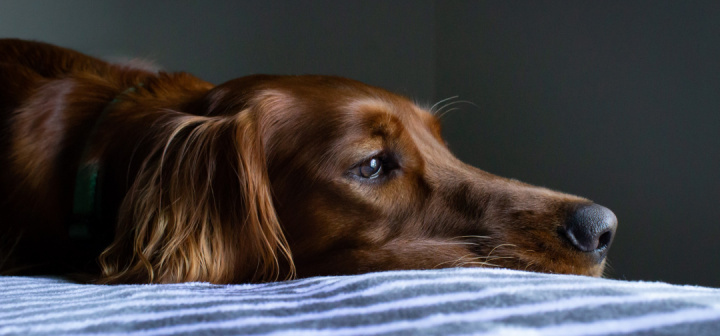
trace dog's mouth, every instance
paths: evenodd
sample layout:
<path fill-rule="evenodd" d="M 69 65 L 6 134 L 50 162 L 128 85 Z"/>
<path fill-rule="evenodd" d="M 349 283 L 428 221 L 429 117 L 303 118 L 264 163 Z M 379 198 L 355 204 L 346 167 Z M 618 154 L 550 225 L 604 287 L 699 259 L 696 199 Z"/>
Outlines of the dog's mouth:
<path fill-rule="evenodd" d="M 548 255 L 528 254 L 520 253 L 517 258 L 518 265 L 507 265 L 508 268 L 522 269 L 528 271 L 548 273 L 584 275 L 598 277 L 602 276 L 605 268 L 606 258 L 599 260 L 582 256 L 575 255 L 558 258 L 549 257 Z"/>
<path fill-rule="evenodd" d="M 484 236 L 467 236 L 474 256 L 464 266 L 495 267 L 549 273 L 575 274 L 579 275 L 602 276 L 606 264 L 607 256 L 616 232 L 617 220 L 614 214 L 607 208 L 591 203 L 585 203 L 572 206 L 561 225 L 553 224 L 554 230 L 541 224 L 518 226 L 496 235 Z"/>
<path fill-rule="evenodd" d="M 591 256 L 571 250 L 565 246 L 550 246 L 551 244 L 540 244 L 533 246 L 524 246 L 508 243 L 498 243 L 494 244 L 488 239 L 479 242 L 473 238 L 473 257 L 466 257 L 464 262 L 459 266 L 468 267 L 478 267 L 503 268 L 534 272 L 583 275 L 598 277 L 602 276 L 606 265 L 608 246 L 598 253 L 603 257 Z M 561 243 L 556 245 L 565 245 Z"/>

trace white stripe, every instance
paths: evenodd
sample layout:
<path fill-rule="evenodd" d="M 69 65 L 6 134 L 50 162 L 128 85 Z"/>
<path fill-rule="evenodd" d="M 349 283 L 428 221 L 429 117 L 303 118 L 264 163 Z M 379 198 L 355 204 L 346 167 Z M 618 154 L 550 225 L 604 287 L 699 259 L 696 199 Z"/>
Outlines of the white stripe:
<path fill-rule="evenodd" d="M 113 289 L 109 288 L 85 287 L 83 288 L 52 288 L 44 291 L 30 292 L 23 292 L 18 294 L 13 297 L 8 297 L 0 300 L 0 304 L 3 308 L 13 306 L 9 306 L 5 303 L 17 303 L 19 298 L 20 299 L 27 301 L 37 298 L 41 300 L 45 305 L 48 300 L 60 300 L 85 296 L 98 293 L 105 291 L 113 293 Z M 4 297 L 8 294 L 0 293 L 0 296 Z"/>
<path fill-rule="evenodd" d="M 185 290 L 164 290 L 160 292 L 149 292 L 132 294 L 134 300 L 127 305 L 130 306 L 173 304 L 177 302 L 169 300 L 161 301 L 152 297 L 159 295 L 165 296 L 172 295 L 179 295 L 202 296 L 201 300 L 188 298 L 176 299 L 179 304 L 202 303 L 217 301 L 233 301 L 261 299 L 265 300 L 288 299 L 296 299 L 337 290 L 364 280 L 365 276 L 355 276 L 342 283 L 335 282 L 328 285 L 322 283 L 312 287 L 313 291 L 305 288 L 299 291 L 301 294 L 286 293 L 282 294 L 272 294 L 266 293 L 248 296 L 246 291 L 242 290 L 237 293 L 228 292 L 220 293 L 214 291 L 222 288 L 212 288 L 210 293 Z M 36 315 L 43 312 L 51 312 L 61 309 L 65 310 L 74 307 L 83 307 L 88 303 L 96 305 L 111 304 L 117 300 L 115 298 L 102 300 L 93 299 L 75 300 L 66 304 L 58 304 L 48 307 L 48 297 L 43 297 L 40 302 L 34 301 L 31 305 L 43 304 L 43 308 L 18 311 L 16 310 L 9 313 L 0 314 L 3 317 L 8 317 L 31 314 Z M 426 280 L 410 280 L 414 281 L 422 281 L 416 285 L 448 283 L 447 284 L 468 282 L 473 283 L 502 282 L 506 283 L 524 281 L 528 280 L 521 278 L 483 278 L 450 276 L 446 278 L 430 278 Z M 73 311 L 62 313 L 38 315 L 46 318 L 50 316 L 63 317 L 67 314 L 77 315 L 88 313 L 97 315 L 103 311 L 128 307 L 124 305 L 108 305 L 101 309 L 97 308 L 83 311 Z M 142 286 L 126 286 L 132 291 L 144 288 L 155 289 L 162 285 L 144 285 Z M 375 287 L 391 286 L 390 289 L 401 288 L 402 286 L 393 285 L 394 282 L 381 284 Z M 136 299 L 151 297 L 151 302 Z M 111 293 L 103 297 L 115 296 Z M 178 287 L 178 285 L 163 285 L 167 286 Z M 370 295 L 375 294 L 371 292 L 363 295 Z M 212 297 L 213 294 L 221 297 Z M 329 281 L 334 278 L 328 277 Z M 379 273 L 385 274 L 394 272 Z"/>
<path fill-rule="evenodd" d="M 30 279 L 27 281 L 7 281 L 5 277 L 0 276 L 0 283 L 2 283 L 2 290 L 9 289 L 33 287 L 52 285 L 73 285 L 70 283 L 66 283 L 54 281 L 42 281 L 43 279 Z"/>
<path fill-rule="evenodd" d="M 545 313 L 613 304 L 622 304 L 650 302 L 669 299 L 687 297 L 688 293 L 663 293 L 652 295 L 643 295 L 636 297 L 613 297 L 597 296 L 577 297 L 570 299 L 504 308 L 485 308 L 473 311 L 447 314 L 439 313 L 416 320 L 403 320 L 380 324 L 365 326 L 331 329 L 289 329 L 270 333 L 266 335 L 281 335 L 286 334 L 316 336 L 326 335 L 331 336 L 367 335 L 417 330 L 455 323 L 470 323 L 485 322 L 517 316 L 541 315 Z M 234 320 L 221 323 L 207 323 L 196 327 L 194 331 L 204 330 L 238 328 L 237 324 L 233 324 Z M 167 334 L 164 329 L 175 329 L 171 327 L 153 330 L 147 335 L 170 334 L 186 330 L 173 330 Z M 703 295 L 697 292 L 692 295 Z M 654 327 L 648 324 L 648 328 Z M 160 334 L 155 331 L 162 331 Z M 720 315 L 720 311 L 715 313 Z"/>
<path fill-rule="evenodd" d="M 442 275 L 451 279 L 457 277 L 458 274 L 472 274 L 476 276 L 486 276 L 482 273 L 496 273 L 502 275 L 514 275 L 513 277 L 481 278 L 501 282 L 515 279 L 520 280 L 532 281 L 539 280 L 566 280 L 575 282 L 579 281 L 588 282 L 598 282 L 618 284 L 622 283 L 624 286 L 634 288 L 646 288 L 650 286 L 676 289 L 680 288 L 687 290 L 710 292 L 714 292 L 720 294 L 720 289 L 695 286 L 681 286 L 658 282 L 626 282 L 615 280 L 574 275 L 566 275 L 535 273 L 514 270 L 500 269 L 468 268 L 457 268 L 455 269 L 427 270 L 407 271 L 390 271 L 378 273 L 371 273 L 353 276 L 348 276 L 347 280 L 339 281 L 333 286 L 329 286 L 325 288 L 327 292 L 369 279 L 376 280 L 401 274 L 406 273 L 411 276 L 424 276 L 421 278 L 434 279 L 439 279 L 435 277 L 427 277 L 428 274 Z M 448 270 L 453 270 L 457 272 L 448 272 Z M 299 289 L 298 293 L 305 291 Z M 523 277 L 526 275 L 532 275 L 528 277 Z"/>
<path fill-rule="evenodd" d="M 489 289 L 481 292 L 469 292 L 446 295 L 423 296 L 360 307 L 339 308 L 318 313 L 314 312 L 284 317 L 266 317 L 252 316 L 226 321 L 174 326 L 164 328 L 133 332 L 127 334 L 140 335 L 168 334 L 186 332 L 194 332 L 207 329 L 218 329 L 244 327 L 255 325 L 293 323 L 382 312 L 456 302 L 485 299 L 495 295 L 520 291 L 541 291 L 557 289 L 568 289 L 568 284 L 552 284 L 541 286 L 520 286 Z M 706 295 L 703 293 L 649 293 L 635 297 L 628 296 L 614 297 L 601 296 L 581 297 L 549 303 L 534 304 L 508 308 L 497 308 L 483 309 L 478 312 L 456 314 L 461 320 L 469 315 L 472 318 L 493 319 L 528 313 L 537 313 L 544 310 L 559 310 L 623 302 L 638 302 L 689 296 L 694 295 Z M 0 328 L 0 332 L 45 332 L 61 330 L 65 331 L 107 323 L 147 322 L 159 318 L 177 317 L 191 315 L 209 314 L 244 309 L 239 305 L 225 305 L 198 309 L 188 309 L 165 312 L 114 316 L 81 322 L 70 322 L 28 326 L 11 326 Z M 380 328 L 378 333 L 398 331 L 422 323 L 432 322 L 437 324 L 437 318 L 430 317 L 415 321 L 400 321 L 387 324 L 361 328 L 363 333 L 369 333 L 367 329 Z M 336 334 L 337 332 L 351 334 L 359 328 L 347 328 L 330 330 L 295 330 L 299 332 Z M 266 304 L 258 305 L 248 305 L 247 309 L 276 309 L 283 308 Z M 604 285 L 596 283 L 591 286 L 576 286 L 576 291 Z M 297 305 L 297 302 L 289 302 L 285 304 Z M 452 322 L 452 318 L 442 324 Z"/>
<path fill-rule="evenodd" d="M 237 284 L 215 285 L 210 286 L 216 286 L 225 290 L 244 291 L 242 292 L 251 291 L 269 291 L 286 290 L 298 287 L 336 282 L 338 277 L 311 277 L 313 278 L 308 278 L 293 280 L 252 284 Z M 207 287 L 210 289 L 215 289 L 211 287 Z M 156 285 L 160 287 L 164 285 Z"/>
<path fill-rule="evenodd" d="M 325 277 L 316 277 L 314 278 L 309 278 L 303 279 L 259 284 L 258 288 L 253 289 L 259 291 L 266 291 L 270 290 L 274 291 L 279 290 L 285 290 L 302 287 L 303 286 L 309 286 L 321 284 L 327 284 L 336 282 L 340 279 L 336 279 Z M 226 288 L 234 290 L 236 285 L 226 285 Z"/>
<path fill-rule="evenodd" d="M 43 304 L 42 308 L 18 310 L 13 308 L 11 312 L 1 313 L 0 317 L 9 318 L 16 316 L 24 316 L 24 318 L 12 320 L 0 321 L 0 325 L 4 325 L 83 315 L 83 314 L 100 315 L 105 312 L 136 306 L 145 307 L 180 304 L 184 305 L 217 302 L 234 302 L 261 299 L 265 300 L 278 299 L 290 299 L 297 300 L 312 293 L 297 294 L 259 295 L 248 295 L 232 296 L 227 293 L 202 293 L 186 291 L 164 291 L 160 292 L 144 292 L 132 294 L 133 301 L 114 304 L 118 298 L 107 299 L 108 296 L 118 296 L 111 293 L 104 296 L 105 300 L 99 300 L 92 298 L 81 300 L 75 300 L 66 304 L 56 304 L 48 307 L 47 302 L 33 302 L 34 305 Z M 278 307 L 291 307 L 328 302 L 335 302 L 346 299 L 356 297 L 377 295 L 388 291 L 425 285 L 456 284 L 476 284 L 499 281 L 497 279 L 456 277 L 443 279 L 422 279 L 384 283 L 347 295 L 332 296 L 325 299 L 307 300 L 301 305 L 286 305 L 270 303 L 267 309 L 274 309 Z M 169 299 L 156 298 L 161 295 L 191 295 L 191 298 L 185 297 Z M 611 282 L 615 287 L 635 287 L 636 283 Z M 655 287 L 660 288 L 673 287 L 666 284 L 658 283 L 652 283 L 642 288 Z M 589 284 L 598 283 L 602 286 L 609 285 L 608 281 L 588 283 L 580 288 L 598 288 Z M 94 307 L 78 310 L 68 310 L 74 308 L 89 306 L 102 306 L 102 308 Z M 506 283 L 524 281 L 524 279 L 509 279 L 502 282 Z M 559 289 L 569 289 L 578 285 L 560 285 Z M 128 290 L 132 291 L 143 287 L 122 288 L 123 293 Z M 151 300 L 137 300 L 148 296 Z M 259 305 L 254 309 L 263 309 Z M 197 298 L 198 294 L 203 297 Z M 525 286 L 520 290 L 525 290 Z"/>
<path fill-rule="evenodd" d="M 0 313 L 0 318 L 7 317 L 29 313 L 31 314 L 68 308 L 84 306 L 88 303 L 102 304 L 108 302 L 113 302 L 119 299 L 127 299 L 129 293 L 133 298 L 138 296 L 132 293 L 140 292 L 140 296 L 148 296 L 153 293 L 160 295 L 166 295 L 167 292 L 143 292 L 141 288 L 126 288 L 115 290 L 108 288 L 103 288 L 92 291 L 77 293 L 73 292 L 66 294 L 27 297 L 23 297 L 20 303 L 17 297 L 13 300 L 8 300 L 8 302 L 17 302 L 12 304 L 0 303 L 2 308 L 8 312 Z M 31 308 L 38 306 L 42 308 Z"/>
<path fill-rule="evenodd" d="M 165 288 L 168 287 L 175 289 L 187 288 L 188 290 L 197 289 L 204 289 L 208 291 L 202 294 L 218 294 L 222 295 L 222 293 L 213 293 L 215 289 L 237 289 L 241 286 L 218 286 L 201 283 L 196 283 L 192 284 L 170 285 L 156 286 L 158 285 L 144 286 L 120 286 L 116 287 L 102 286 L 102 288 L 121 288 L 144 289 L 142 288 L 155 289 L 159 287 Z M 535 279 L 555 279 L 560 278 L 587 281 L 599 282 L 617 285 L 620 284 L 625 284 L 625 287 L 635 287 L 646 288 L 650 286 L 664 288 L 677 288 L 679 287 L 662 283 L 621 283 L 608 280 L 601 280 L 583 277 L 567 276 L 536 276 Z M 483 270 L 479 272 L 478 269 L 468 269 L 468 272 L 458 272 L 454 270 L 454 272 L 432 272 L 443 275 L 453 276 L 457 273 L 473 273 L 477 274 L 492 273 L 517 275 L 517 271 L 505 272 L 499 272 L 496 270 Z M 692 287 L 685 287 L 686 290 L 702 291 L 707 292 L 717 292 L 717 290 L 701 287 Z M 148 293 L 139 293 L 142 295 L 166 295 L 170 292 L 177 292 L 175 291 L 166 291 L 162 290 L 158 292 Z M 246 290 L 261 289 L 259 288 L 267 289 L 266 284 L 259 286 L 242 286 Z M 395 273 L 402 273 L 408 276 L 410 272 L 399 271 L 401 272 L 386 272 L 380 274 Z M 192 294 L 197 295 L 198 291 L 191 291 L 188 293 L 183 292 L 182 294 Z M 508 280 L 507 279 L 488 279 L 486 280 L 499 281 Z M 416 273 L 426 275 L 430 272 L 421 271 Z M 316 281 L 318 278 L 310 278 L 306 282 Z M 525 280 L 528 278 L 515 277 L 515 279 Z M 356 280 L 356 277 L 348 277 L 352 280 Z M 328 288 L 324 288 L 319 292 L 323 292 Z M 348 283 L 359 282 L 357 281 L 349 281 Z M 67 284 L 70 286 L 79 286 L 72 284 Z M 187 304 L 187 300 L 180 300 Z M 297 285 L 297 282 L 293 282 L 293 285 Z M 372 287 L 367 290 L 369 290 L 378 287 Z M 258 309 L 255 305 L 252 309 Z M 319 285 L 326 285 L 324 282 Z M 388 284 L 381 284 L 382 287 Z M 333 286 L 336 289 L 341 287 Z M 239 299 L 246 299 L 244 296 Z M 137 297 L 133 294 L 133 299 Z M 394 287 L 391 283 L 390 287 Z M 331 276 L 326 279 L 331 279 Z M 292 297 L 292 295 L 288 296 L 285 297 Z M 267 296 L 262 297 L 267 299 Z M 97 310 L 92 311 L 97 312 Z"/>
<path fill-rule="evenodd" d="M 339 279 L 332 285 L 325 287 L 321 285 L 317 286 L 318 287 L 323 287 L 321 292 L 328 292 L 370 279 L 375 281 L 387 278 L 391 278 L 391 279 L 400 276 L 411 278 L 417 276 L 421 276 L 425 277 L 441 275 L 447 277 L 456 277 L 457 275 L 474 274 L 479 274 L 486 273 L 489 269 L 475 268 L 461 268 L 457 269 L 452 269 L 456 272 L 450 272 L 446 269 L 436 270 L 414 270 L 390 271 L 349 276 L 331 277 L 324 277 L 328 279 Z M 316 291 L 316 287 L 315 287 L 310 287 L 296 290 L 297 293 Z"/>
<path fill-rule="evenodd" d="M 51 292 L 60 288 L 67 290 L 85 288 L 89 286 L 70 284 L 54 284 L 40 283 L 38 284 L 27 285 L 19 286 L 15 286 L 11 288 L 4 287 L 0 291 L 0 295 L 4 296 L 13 295 L 23 295 L 48 292 Z"/>
<path fill-rule="evenodd" d="M 588 336 L 610 334 L 626 334 L 676 325 L 686 323 L 697 323 L 710 320 L 715 320 L 720 319 L 720 311 L 711 309 L 702 309 L 694 308 L 674 312 L 653 314 L 635 317 L 596 321 L 585 323 L 572 323 L 546 327 L 526 328 L 503 328 L 490 332 L 484 335 L 534 335 L 541 336 L 545 335 L 550 336 Z"/>
<path fill-rule="evenodd" d="M 476 276 L 498 275 L 509 276 L 513 278 L 535 279 L 552 277 L 557 279 L 559 277 L 565 277 L 565 275 L 553 275 L 549 274 L 525 272 L 521 271 L 505 269 L 475 268 L 452 268 L 448 269 L 414 270 L 408 270 L 388 271 L 368 273 L 358 275 L 342 276 L 337 276 L 325 277 L 330 279 L 337 278 L 343 279 L 338 282 L 343 282 L 347 279 L 350 284 L 368 279 L 380 279 L 388 277 L 406 277 L 410 278 L 417 277 L 434 277 L 438 276 L 451 277 L 459 275 L 465 275 L 472 274 Z M 574 279 L 590 279 L 595 280 L 596 278 L 574 276 L 570 275 Z M 509 277 L 503 277 L 504 280 Z"/>
<path fill-rule="evenodd" d="M 3 282 L 7 282 L 12 284 L 35 283 L 43 282 L 52 283 L 71 283 L 67 280 L 59 277 L 44 276 L 46 277 L 40 276 L 0 276 L 0 280 Z"/>
<path fill-rule="evenodd" d="M 0 313 L 0 318 L 26 314 L 31 314 L 68 308 L 85 306 L 85 303 L 101 304 L 114 302 L 118 299 L 124 299 L 127 294 L 131 294 L 133 298 L 154 296 L 185 295 L 208 297 L 207 293 L 201 292 L 197 289 L 206 289 L 211 291 L 211 295 L 215 295 L 225 298 L 233 292 L 238 292 L 244 296 L 248 293 L 254 293 L 270 291 L 275 292 L 279 286 L 272 288 L 254 288 L 258 287 L 268 287 L 273 283 L 245 285 L 211 285 L 207 283 L 186 283 L 182 284 L 148 285 L 121 285 L 117 286 L 91 285 L 77 289 L 62 290 L 59 294 L 38 296 L 22 292 L 22 302 L 18 302 L 18 298 L 12 298 L 5 300 L 0 300 L 3 309 L 12 312 L 6 313 Z M 31 307 L 33 306 L 40 306 L 44 308 L 18 311 L 21 307 Z M 51 293 L 57 292 L 61 290 L 56 288 L 47 291 Z M 181 290 L 169 289 L 180 286 Z M 102 295 L 103 300 L 98 300 L 98 295 Z M 60 304 L 52 304 L 52 301 L 59 301 Z M 92 294 L 96 294 L 91 297 L 82 299 Z M 256 296 L 267 298 L 268 295 Z M 14 302 L 9 305 L 5 302 Z M 311 281 L 303 281 L 303 283 Z"/>
<path fill-rule="evenodd" d="M 252 303 L 241 305 L 236 304 L 218 306 L 218 312 L 226 309 L 221 307 L 237 307 L 227 310 L 269 310 L 281 308 L 291 308 L 309 305 L 336 302 L 353 298 L 371 296 L 394 290 L 424 285 L 447 284 L 477 284 L 496 281 L 492 279 L 480 279 L 459 277 L 452 279 L 424 279 L 408 281 L 398 281 L 380 284 L 361 291 L 343 292 L 330 297 L 300 300 L 309 294 L 255 295 L 246 295 L 238 297 L 232 297 L 224 296 L 228 293 L 218 293 L 214 296 L 203 293 L 194 293 L 193 297 L 184 297 L 167 299 L 152 297 L 161 294 L 157 292 L 141 293 L 132 296 L 132 301 L 124 301 L 114 304 L 118 299 L 107 300 L 96 300 L 90 299 L 84 300 L 89 304 L 101 306 L 69 311 L 70 308 L 86 306 L 85 302 L 75 302 L 53 306 L 48 308 L 17 310 L 8 313 L 0 314 L 6 321 L 0 321 L 0 325 L 8 325 L 32 322 L 40 322 L 44 320 L 66 318 L 73 316 L 92 315 L 98 316 L 116 310 L 120 310 L 130 307 L 146 308 L 156 306 L 181 305 L 187 305 L 228 301 L 233 302 L 240 302 L 254 300 L 263 300 L 263 303 Z M 133 321 L 137 318 L 147 321 L 155 314 L 151 313 L 145 313 L 135 317 L 123 318 L 122 322 Z M 176 310 L 175 314 L 187 313 L 182 315 L 193 315 L 197 313 L 192 309 Z M 555 282 L 551 285 L 560 288 L 568 288 L 569 284 Z M 290 301 L 266 302 L 269 300 L 279 298 L 292 300 Z M 503 283 L 517 282 L 528 283 L 522 279 L 514 279 Z M 202 313 L 212 313 L 211 308 L 204 308 Z M 530 285 L 523 285 L 520 290 L 533 287 Z M 177 293 L 164 291 L 162 295 L 173 294 Z M 140 300 L 138 299 L 150 296 L 150 300 Z M 116 315 L 112 318 L 120 318 L 125 315 Z M 9 319 L 13 316 L 21 316 L 21 318 Z M 515 286 L 508 289 L 513 290 Z M 158 318 L 167 318 L 163 316 Z"/>

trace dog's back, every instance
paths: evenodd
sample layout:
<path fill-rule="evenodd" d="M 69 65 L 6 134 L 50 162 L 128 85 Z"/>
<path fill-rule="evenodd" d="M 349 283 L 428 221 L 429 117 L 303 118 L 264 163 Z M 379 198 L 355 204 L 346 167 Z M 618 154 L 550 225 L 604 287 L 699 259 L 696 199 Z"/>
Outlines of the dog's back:
<path fill-rule="evenodd" d="M 13 139 L 16 133 L 13 127 L 20 109 L 39 88 L 51 80 L 67 76 L 80 68 L 103 63 L 74 52 L 42 43 L 8 39 L 2 39 L 0 44 L 0 212 L 3 217 L 0 221 L 0 268 L 5 274 L 24 270 L 47 256 L 45 251 L 38 251 L 36 246 L 62 246 L 66 238 L 57 225 L 58 218 L 47 218 L 44 214 L 57 213 L 46 208 L 55 203 L 39 199 L 26 189 L 31 188 L 32 181 L 26 181 L 16 167 L 13 151 Z M 53 185 L 45 185 L 46 192 L 41 195 L 52 193 Z M 43 126 L 38 123 L 37 127 Z"/>
<path fill-rule="evenodd" d="M 65 115 L 69 100 L 64 96 L 80 94 L 77 87 L 78 77 L 105 83 L 86 95 L 89 99 L 84 102 L 88 111 L 95 110 L 111 96 L 112 87 L 122 87 L 124 71 L 98 59 L 67 49 L 43 43 L 11 39 L 0 39 L 0 213 L 3 217 L 0 221 L 0 272 L 11 273 L 18 271 L 25 273 L 42 263 L 38 270 L 47 271 L 76 256 L 68 239 L 65 214 L 71 200 L 61 195 L 59 190 L 68 190 L 74 181 L 73 169 L 77 164 L 66 159 L 80 156 L 77 149 L 72 149 L 70 144 L 73 140 L 64 135 L 72 120 Z M 51 139 L 45 136 L 52 131 L 60 136 Z M 27 175 L 30 171 L 35 172 L 35 176 Z M 33 169 L 26 169 L 28 165 L 33 165 Z M 58 162 L 52 159 L 62 157 Z M 30 150 L 30 146 L 39 150 Z"/>
<path fill-rule="evenodd" d="M 98 149 L 97 133 L 113 138 L 112 143 L 103 143 L 117 160 L 129 161 L 130 153 L 146 134 L 152 134 L 152 120 L 137 118 L 131 110 L 124 116 L 138 120 L 124 122 L 125 128 L 118 127 L 101 115 L 110 106 L 117 109 L 111 102 L 128 89 L 146 83 L 145 96 L 155 111 L 185 103 L 185 97 L 196 98 L 191 92 L 203 92 L 211 88 L 210 84 L 185 73 L 166 74 L 153 72 L 141 67 L 112 64 L 72 50 L 44 43 L 12 39 L 0 39 L 0 217 L 0 274 L 11 274 L 17 271 L 26 274 L 34 270 L 44 273 L 96 267 L 97 256 L 110 242 L 96 238 L 80 242 L 71 240 L 69 227 L 76 221 L 73 211 L 73 193 L 76 188 L 76 177 L 86 151 Z M 110 190 L 105 201 L 116 212 L 127 185 L 128 166 L 106 167 L 104 174 L 116 174 L 107 178 L 106 189 Z M 103 229 L 105 235 L 111 238 L 114 228 L 108 224 Z M 108 223 L 113 221 L 114 212 L 104 216 Z M 162 87 L 161 93 L 151 92 L 153 85 Z M 99 120 L 103 122 L 102 128 L 96 130 Z"/>

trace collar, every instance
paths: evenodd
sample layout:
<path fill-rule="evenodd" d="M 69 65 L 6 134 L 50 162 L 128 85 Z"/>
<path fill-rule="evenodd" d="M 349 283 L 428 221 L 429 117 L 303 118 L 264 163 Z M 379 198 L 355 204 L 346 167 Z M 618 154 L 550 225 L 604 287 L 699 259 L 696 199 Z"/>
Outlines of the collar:
<path fill-rule="evenodd" d="M 73 215 L 71 224 L 69 227 L 69 238 L 85 240 L 92 238 L 95 232 L 99 231 L 96 223 L 102 220 L 101 194 L 101 162 L 90 159 L 91 145 L 92 141 L 98 134 L 100 125 L 115 106 L 115 105 L 123 100 L 120 98 L 136 91 L 136 87 L 143 87 L 142 83 L 125 90 L 114 98 L 102 111 L 95 123 L 85 144 L 76 176 L 73 201 Z"/>

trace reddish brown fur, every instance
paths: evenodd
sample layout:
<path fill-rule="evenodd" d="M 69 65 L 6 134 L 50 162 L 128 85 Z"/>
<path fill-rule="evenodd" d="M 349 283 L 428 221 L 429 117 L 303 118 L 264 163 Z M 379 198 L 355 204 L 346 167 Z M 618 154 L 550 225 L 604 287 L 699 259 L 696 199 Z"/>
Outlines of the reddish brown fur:
<path fill-rule="evenodd" d="M 557 232 L 569 210 L 589 200 L 494 176 L 460 162 L 445 147 L 436 118 L 401 96 L 348 79 L 319 76 L 249 76 L 215 86 L 184 73 L 156 73 L 111 64 L 65 49 L 41 43 L 0 39 L 0 117 L 3 129 L 0 148 L 4 162 L 0 172 L 0 270 L 5 273 L 93 271 L 94 260 L 98 260 L 97 282 L 130 283 L 201 281 L 227 283 L 270 280 L 326 274 L 347 274 L 390 269 L 419 269 L 460 266 L 497 266 L 548 272 L 600 275 L 604 266 L 571 249 Z M 103 164 L 103 200 L 113 210 L 102 224 L 114 227 L 115 235 L 93 247 L 76 243 L 68 237 L 76 173 L 85 147 L 90 146 L 90 159 Z M 353 173 L 358 165 L 381 151 L 395 163 L 380 179 L 365 179 Z M 95 138 L 90 134 L 100 115 L 115 97 L 120 99 L 100 123 Z"/>

